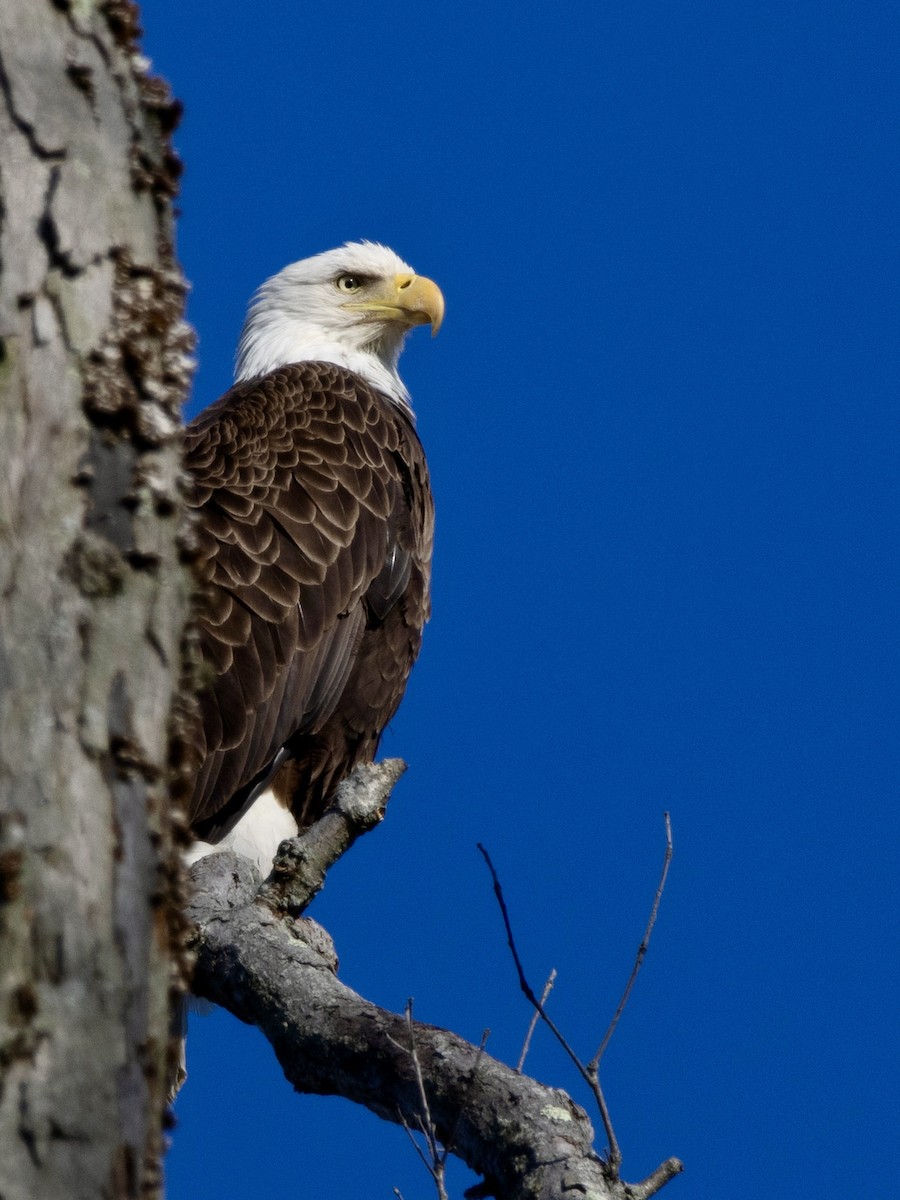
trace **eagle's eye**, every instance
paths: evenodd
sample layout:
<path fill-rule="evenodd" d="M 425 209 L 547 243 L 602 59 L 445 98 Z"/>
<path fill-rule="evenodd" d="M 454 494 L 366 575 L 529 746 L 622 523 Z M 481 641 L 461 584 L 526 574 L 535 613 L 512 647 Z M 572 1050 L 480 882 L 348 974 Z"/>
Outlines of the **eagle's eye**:
<path fill-rule="evenodd" d="M 362 282 L 360 278 L 351 274 L 346 274 L 338 277 L 336 281 L 336 285 L 339 290 L 346 293 L 354 293 L 360 290 L 362 286 Z"/>

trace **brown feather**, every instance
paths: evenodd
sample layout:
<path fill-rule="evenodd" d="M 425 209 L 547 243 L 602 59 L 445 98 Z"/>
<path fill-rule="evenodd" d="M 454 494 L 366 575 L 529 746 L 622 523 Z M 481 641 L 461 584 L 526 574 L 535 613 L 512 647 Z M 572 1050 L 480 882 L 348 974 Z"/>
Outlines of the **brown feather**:
<path fill-rule="evenodd" d="M 248 789 L 268 771 L 283 745 L 292 756 L 276 777 L 274 788 L 304 827 L 321 815 L 338 783 L 357 762 L 373 758 L 382 731 L 398 707 L 430 612 L 429 585 L 433 530 L 433 507 L 423 451 L 409 418 L 386 398 L 350 371 L 325 363 L 301 363 L 237 386 L 193 422 L 186 434 L 186 460 L 199 527 L 200 573 L 207 586 L 197 617 L 205 673 L 212 681 L 201 697 L 197 747 L 198 772 L 189 814 L 197 835 L 215 842 L 240 817 Z"/>

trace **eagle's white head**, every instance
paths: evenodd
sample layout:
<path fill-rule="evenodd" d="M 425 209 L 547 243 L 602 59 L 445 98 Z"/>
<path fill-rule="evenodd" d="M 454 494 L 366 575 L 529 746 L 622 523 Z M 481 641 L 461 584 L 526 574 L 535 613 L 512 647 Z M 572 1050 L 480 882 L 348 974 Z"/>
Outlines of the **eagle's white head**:
<path fill-rule="evenodd" d="M 303 361 L 326 361 L 351 369 L 410 412 L 409 394 L 396 371 L 406 334 L 413 326 L 430 323 L 436 335 L 444 314 L 443 296 L 434 281 L 418 275 L 388 247 L 369 242 L 351 243 L 289 265 L 260 286 L 250 305 L 237 350 L 236 382 L 258 377 L 286 364 Z"/>

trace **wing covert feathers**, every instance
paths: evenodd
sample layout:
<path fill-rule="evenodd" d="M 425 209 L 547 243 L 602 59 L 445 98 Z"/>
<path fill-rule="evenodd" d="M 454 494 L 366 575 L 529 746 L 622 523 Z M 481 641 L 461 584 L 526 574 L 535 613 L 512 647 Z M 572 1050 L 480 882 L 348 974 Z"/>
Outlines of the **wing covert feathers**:
<path fill-rule="evenodd" d="M 336 785 L 357 762 L 373 758 L 380 734 L 399 704 L 430 611 L 429 588 L 434 510 L 423 451 L 409 419 L 377 391 L 347 370 L 327 363 L 302 363 L 236 386 L 195 420 L 186 432 L 186 463 L 197 520 L 202 595 L 197 619 L 205 680 L 196 748 L 198 772 L 189 816 L 197 834 L 214 842 L 237 820 L 256 781 L 264 778 L 280 748 L 287 746 L 292 759 L 275 778 L 276 794 L 291 806 L 302 827 L 320 815 Z"/>

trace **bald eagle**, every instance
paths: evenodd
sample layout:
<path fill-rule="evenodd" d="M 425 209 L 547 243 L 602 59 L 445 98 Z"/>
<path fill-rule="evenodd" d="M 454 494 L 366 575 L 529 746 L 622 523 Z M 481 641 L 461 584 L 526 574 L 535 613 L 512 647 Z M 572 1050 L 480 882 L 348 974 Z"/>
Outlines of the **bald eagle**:
<path fill-rule="evenodd" d="M 255 860 L 265 875 L 280 841 L 317 820 L 354 764 L 373 759 L 383 730 L 400 703 L 430 612 L 433 505 L 425 457 L 416 432 L 410 397 L 396 370 L 406 335 L 415 326 L 429 323 L 436 334 L 445 312 L 441 291 L 383 245 L 357 242 L 289 265 L 261 286 L 250 305 L 237 352 L 236 383 L 219 401 L 199 415 L 187 429 L 185 461 L 198 530 L 202 598 L 197 617 L 202 665 L 196 745 L 197 774 L 188 813 L 198 842 L 190 858 L 226 846 Z"/>

